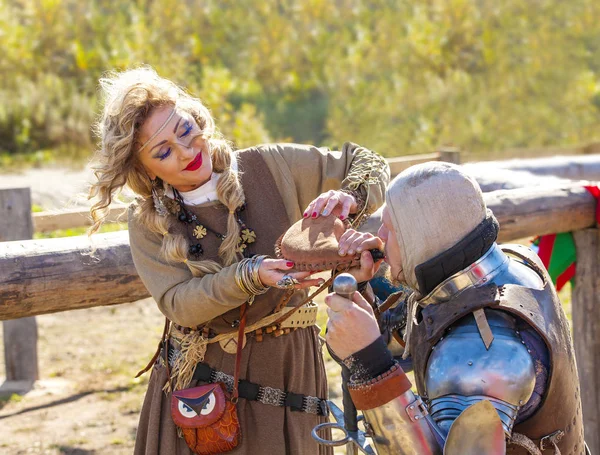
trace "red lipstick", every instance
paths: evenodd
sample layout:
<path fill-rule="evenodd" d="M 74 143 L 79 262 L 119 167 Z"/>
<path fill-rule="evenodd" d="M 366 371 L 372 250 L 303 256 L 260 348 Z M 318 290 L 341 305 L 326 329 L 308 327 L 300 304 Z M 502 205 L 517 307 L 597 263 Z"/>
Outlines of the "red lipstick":
<path fill-rule="evenodd" d="M 201 152 L 196 155 L 196 156 L 187 166 L 184 170 L 185 171 L 194 171 L 198 169 L 202 166 L 202 152 Z"/>

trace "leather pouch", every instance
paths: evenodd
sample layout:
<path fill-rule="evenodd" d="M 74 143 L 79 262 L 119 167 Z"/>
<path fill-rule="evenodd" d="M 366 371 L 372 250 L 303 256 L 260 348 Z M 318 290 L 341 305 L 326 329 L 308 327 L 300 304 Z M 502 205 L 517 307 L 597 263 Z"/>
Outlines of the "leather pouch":
<path fill-rule="evenodd" d="M 198 455 L 207 455 L 227 452 L 235 448 L 241 442 L 241 433 L 236 408 L 225 388 L 224 383 L 212 383 L 173 392 L 171 400 L 171 413 L 174 423 L 182 430 L 185 441 L 192 452 Z"/>
<path fill-rule="evenodd" d="M 343 269 L 356 266 L 360 263 L 360 255 L 339 256 L 338 252 L 339 240 L 342 235 L 350 226 L 348 220 L 341 221 L 338 217 L 341 210 L 335 210 L 330 216 L 314 218 L 305 218 L 293 224 L 278 240 L 275 246 L 275 250 L 277 257 L 295 262 L 294 269 L 300 271 L 315 271 L 322 270 Z"/>
<path fill-rule="evenodd" d="M 241 440 L 241 431 L 236 407 L 239 397 L 238 389 L 241 357 L 246 320 L 247 302 L 240 307 L 240 323 L 238 331 L 238 342 L 236 356 L 233 391 L 230 396 L 225 386 L 222 382 L 211 383 L 187 389 L 173 391 L 171 401 L 171 415 L 174 422 L 181 430 L 188 446 L 195 455 L 208 455 L 228 452 L 238 446 Z"/>

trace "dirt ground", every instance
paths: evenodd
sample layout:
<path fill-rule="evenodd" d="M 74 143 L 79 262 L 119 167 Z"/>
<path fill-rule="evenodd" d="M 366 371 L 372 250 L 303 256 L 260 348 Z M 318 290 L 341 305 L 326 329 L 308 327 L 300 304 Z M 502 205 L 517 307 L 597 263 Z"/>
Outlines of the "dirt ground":
<path fill-rule="evenodd" d="M 137 380 L 133 377 L 151 358 L 161 334 L 164 320 L 153 300 L 147 299 L 135 303 L 37 316 L 39 337 L 38 348 L 40 379 L 34 390 L 25 395 L 0 398 L 0 454 L 18 454 L 81 455 L 104 454 L 119 455 L 132 454 L 138 418 L 147 384 L 149 373 Z M 339 370 L 336 364 L 328 358 L 327 363 L 328 375 L 335 380 L 330 387 L 332 396 L 337 397 Z M 0 385 L 4 382 L 3 346 L 0 350 Z M 322 310 L 320 320 L 324 320 L 325 314 Z"/>
<path fill-rule="evenodd" d="M 163 320 L 153 301 L 148 299 L 137 303 L 37 316 L 39 337 L 38 348 L 40 379 L 34 390 L 22 397 L 14 395 L 0 402 L 0 454 L 132 454 L 138 415 L 148 377 L 133 379 L 137 371 L 148 362 L 161 335 Z M 0 376 L 4 377 L 4 359 L 0 363 Z"/>

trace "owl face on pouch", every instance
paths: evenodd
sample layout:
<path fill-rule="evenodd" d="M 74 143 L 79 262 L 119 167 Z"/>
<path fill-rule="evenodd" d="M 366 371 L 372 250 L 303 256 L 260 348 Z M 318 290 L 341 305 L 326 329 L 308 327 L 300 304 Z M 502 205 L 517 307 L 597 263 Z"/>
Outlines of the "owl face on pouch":
<path fill-rule="evenodd" d="M 222 387 L 218 384 L 209 384 L 197 387 L 178 391 L 173 393 L 174 398 L 172 406 L 177 408 L 172 410 L 176 416 L 177 424 L 185 428 L 204 426 L 209 425 L 218 419 L 223 413 L 225 409 L 225 398 Z"/>

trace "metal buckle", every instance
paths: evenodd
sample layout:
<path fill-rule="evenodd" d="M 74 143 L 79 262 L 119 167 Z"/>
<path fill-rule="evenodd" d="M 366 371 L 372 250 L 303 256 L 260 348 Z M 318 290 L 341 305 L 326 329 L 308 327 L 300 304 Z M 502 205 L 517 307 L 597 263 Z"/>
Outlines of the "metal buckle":
<path fill-rule="evenodd" d="M 557 444 L 558 444 L 565 434 L 563 430 L 558 430 L 540 439 L 540 448 L 542 451 L 551 449 Z"/>
<path fill-rule="evenodd" d="M 325 415 L 327 414 L 322 414 L 323 410 L 322 401 L 320 398 L 311 396 L 304 396 L 303 401 L 303 405 L 302 410 L 307 413 L 319 415 L 320 414 Z"/>
<path fill-rule="evenodd" d="M 212 382 L 222 382 L 225 386 L 229 393 L 232 393 L 234 386 L 234 377 L 227 374 L 219 371 L 215 371 L 214 374 L 214 381 Z"/>
<path fill-rule="evenodd" d="M 415 400 L 406 407 L 406 412 L 410 419 L 410 420 L 414 422 L 422 419 L 429 414 L 426 406 L 422 401 L 421 397 L 417 396 Z"/>
<path fill-rule="evenodd" d="M 275 406 L 283 406 L 285 398 L 285 394 L 282 390 L 269 387 L 261 387 L 258 400 L 264 404 Z"/>

